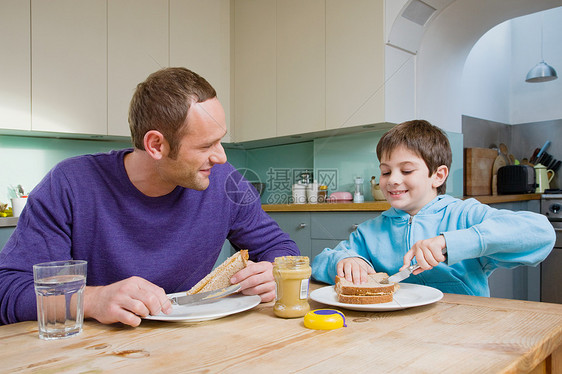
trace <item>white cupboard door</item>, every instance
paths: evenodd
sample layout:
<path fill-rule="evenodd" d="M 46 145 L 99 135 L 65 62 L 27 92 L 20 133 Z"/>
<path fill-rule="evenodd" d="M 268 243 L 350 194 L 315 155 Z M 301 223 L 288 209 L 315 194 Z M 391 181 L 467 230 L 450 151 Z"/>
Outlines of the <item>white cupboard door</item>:
<path fill-rule="evenodd" d="M 206 79 L 217 91 L 217 96 L 225 111 L 228 130 L 230 126 L 230 0 L 170 0 L 170 66 L 180 66 L 188 68 Z M 229 134 L 227 134 L 223 141 L 229 141 Z"/>
<path fill-rule="evenodd" d="M 169 65 L 168 60 L 168 0 L 109 0 L 108 5 L 108 135 L 119 136 L 130 136 L 128 121 L 128 114 L 129 104 L 137 84 L 143 81 L 152 73 Z"/>
<path fill-rule="evenodd" d="M 284 0 L 277 3 L 277 135 L 282 136 L 325 130 L 325 125 L 325 4 L 324 0 Z"/>
<path fill-rule="evenodd" d="M 352 126 L 371 124 L 384 121 L 384 94 L 385 90 L 384 73 L 384 12 L 382 0 L 326 0 L 326 129 L 335 129 Z"/>
<path fill-rule="evenodd" d="M 32 0 L 31 22 L 32 26 L 32 131 L 50 131 L 64 133 L 93 134 L 107 135 L 107 45 L 106 0 L 90 0 L 86 1 L 66 0 Z"/>
<path fill-rule="evenodd" d="M 273 138 L 277 135 L 276 128 L 276 0 L 236 0 L 234 11 L 234 110 L 233 133 L 236 142 L 260 139 Z"/>
<path fill-rule="evenodd" d="M 30 52 L 30 1 L 14 0 L 0 0 L 0 47 L 3 52 L 0 61 L 0 129 L 31 130 L 31 98 L 30 65 L 31 61 Z"/>

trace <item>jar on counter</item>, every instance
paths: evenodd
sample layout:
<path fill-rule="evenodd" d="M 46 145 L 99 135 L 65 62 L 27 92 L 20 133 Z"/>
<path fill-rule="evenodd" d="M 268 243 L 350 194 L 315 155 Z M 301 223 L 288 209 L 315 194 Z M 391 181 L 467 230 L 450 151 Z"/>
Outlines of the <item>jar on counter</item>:
<path fill-rule="evenodd" d="M 318 189 L 318 203 L 322 203 L 327 202 L 327 197 L 328 187 L 325 185 L 320 185 Z"/>
<path fill-rule="evenodd" d="M 276 301 L 273 310 L 276 316 L 284 318 L 293 318 L 302 317 L 311 309 L 308 303 L 309 283 L 309 279 L 311 275 L 311 270 L 309 258 L 305 256 L 285 256 L 275 258 L 273 266 L 273 273 L 276 284 Z"/>

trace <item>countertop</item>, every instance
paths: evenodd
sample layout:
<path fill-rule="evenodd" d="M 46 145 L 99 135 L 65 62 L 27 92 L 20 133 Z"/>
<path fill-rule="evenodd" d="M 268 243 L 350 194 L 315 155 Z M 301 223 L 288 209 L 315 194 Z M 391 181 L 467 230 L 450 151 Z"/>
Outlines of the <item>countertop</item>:
<path fill-rule="evenodd" d="M 261 205 L 266 212 L 313 212 L 332 211 L 336 212 L 355 211 L 384 211 L 390 208 L 390 204 L 385 201 L 373 201 L 362 203 L 345 202 L 313 204 L 267 204 Z M 478 196 L 463 197 L 466 198 L 474 198 L 485 204 L 489 204 L 533 200 L 540 200 L 542 194 L 521 194 L 517 195 Z M 7 227 L 16 226 L 18 217 L 0 217 L 0 227 Z"/>
<path fill-rule="evenodd" d="M 39 340 L 36 321 L 0 326 L 0 360 L 4 372 L 146 372 L 169 373 L 183 372 L 260 373 L 479 373 L 562 373 L 562 305 L 514 300 L 446 294 L 442 300 L 429 305 L 388 312 L 355 311 L 340 309 L 345 315 L 347 327 L 334 330 L 311 330 L 304 327 L 302 318 L 284 319 L 274 317 L 271 303 L 261 304 L 248 311 L 209 321 L 192 323 L 176 323 L 144 320 L 137 329 L 118 324 L 104 325 L 92 320 L 86 321 L 84 330 L 79 336 L 57 341 Z M 310 302 L 313 309 L 327 307 L 315 302 Z M 324 286 L 312 283 L 312 289 Z"/>
<path fill-rule="evenodd" d="M 18 221 L 19 217 L 0 217 L 0 227 L 9 227 L 16 226 L 16 225 Z"/>
<path fill-rule="evenodd" d="M 267 204 L 261 205 L 266 212 L 309 212 L 332 211 L 384 211 L 390 208 L 390 204 L 385 201 L 373 201 L 362 203 L 345 202 L 312 204 Z M 519 194 L 517 195 L 506 195 L 484 196 L 467 196 L 463 199 L 474 198 L 483 203 L 488 204 L 534 200 L 540 200 L 542 194 Z"/>

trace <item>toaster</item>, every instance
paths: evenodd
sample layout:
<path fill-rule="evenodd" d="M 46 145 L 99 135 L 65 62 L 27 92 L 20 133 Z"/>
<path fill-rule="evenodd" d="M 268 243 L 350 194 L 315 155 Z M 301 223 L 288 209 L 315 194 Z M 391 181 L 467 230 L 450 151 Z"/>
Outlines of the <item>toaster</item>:
<path fill-rule="evenodd" d="M 507 165 L 498 169 L 497 176 L 497 190 L 498 194 L 515 194 L 534 193 L 536 189 L 535 176 L 535 172 L 534 168 L 528 165 Z"/>

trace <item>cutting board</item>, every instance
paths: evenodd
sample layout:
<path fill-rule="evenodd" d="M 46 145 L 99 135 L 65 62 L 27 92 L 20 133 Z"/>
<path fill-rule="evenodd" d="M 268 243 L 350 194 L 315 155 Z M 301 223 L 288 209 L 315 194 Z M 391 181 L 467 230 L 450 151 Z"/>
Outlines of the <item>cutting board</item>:
<path fill-rule="evenodd" d="M 464 148 L 464 192 L 465 196 L 473 196 L 492 195 L 492 170 L 494 162 L 498 156 L 497 150 L 485 148 Z"/>

